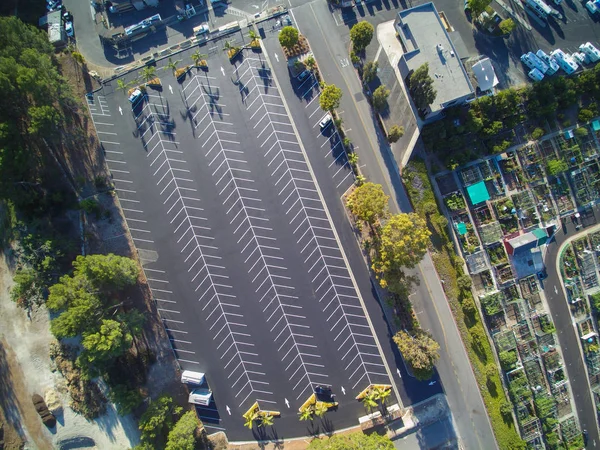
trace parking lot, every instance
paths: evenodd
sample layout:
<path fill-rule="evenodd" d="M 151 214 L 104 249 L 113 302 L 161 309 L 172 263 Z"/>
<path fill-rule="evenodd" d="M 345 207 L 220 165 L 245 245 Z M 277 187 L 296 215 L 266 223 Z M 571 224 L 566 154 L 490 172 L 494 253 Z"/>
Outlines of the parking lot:
<path fill-rule="evenodd" d="M 351 427 L 365 410 L 353 397 L 370 384 L 390 384 L 389 374 L 363 307 L 319 188 L 268 65 L 260 53 L 247 52 L 233 66 L 221 50 L 223 42 L 210 43 L 209 72 L 191 70 L 180 85 L 169 70 L 158 70 L 163 90 L 148 89 L 148 98 L 132 107 L 115 80 L 105 85 L 88 103 L 124 213 L 175 354 L 182 368 L 205 372 L 215 400 L 209 407 L 197 409 L 207 428 L 226 430 L 231 441 L 252 439 L 252 433 L 243 427 L 242 413 L 257 399 L 263 408 L 283 412 L 275 424 L 279 438 L 306 435 L 306 428 L 297 418 L 297 410 L 317 385 L 331 386 L 341 407 L 326 416 L 329 428 Z M 307 129 L 319 143 L 325 165 L 340 189 L 353 181 L 337 134 L 321 135 L 318 125 Z M 315 82 L 307 78 L 305 106 L 315 124 L 320 120 Z M 188 61 L 193 49 L 176 57 Z M 128 74 L 125 82 L 138 74 Z"/>

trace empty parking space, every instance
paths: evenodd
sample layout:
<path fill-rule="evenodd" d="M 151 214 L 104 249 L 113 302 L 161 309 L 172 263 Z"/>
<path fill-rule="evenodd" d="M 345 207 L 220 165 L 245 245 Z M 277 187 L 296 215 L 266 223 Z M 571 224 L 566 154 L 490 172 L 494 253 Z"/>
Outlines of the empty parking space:
<path fill-rule="evenodd" d="M 159 72 L 165 90 L 148 89 L 147 96 L 133 106 L 128 104 L 126 95 L 109 84 L 88 102 L 118 197 L 175 355 L 183 369 L 205 372 L 215 401 L 197 411 L 211 428 L 226 431 L 232 440 L 250 439 L 252 433 L 244 430 L 241 415 L 253 402 L 283 413 L 277 428 L 292 437 L 307 434 L 295 411 L 318 386 L 331 386 L 341 407 L 332 420 L 340 427 L 354 425 L 363 408 L 353 397 L 370 384 L 390 384 L 389 376 L 319 189 L 269 66 L 261 56 L 250 52 L 234 66 L 219 52 L 210 57 L 208 72 L 192 70 L 179 85 L 167 71 Z M 321 134 L 318 126 L 304 130 L 320 142 L 319 150 L 337 186 L 353 183 L 346 159 L 337 153 L 339 135 Z M 313 77 L 306 78 L 306 88 L 316 89 Z M 314 113 L 310 121 L 319 124 L 321 114 Z M 306 100 L 307 110 L 319 102 Z"/>

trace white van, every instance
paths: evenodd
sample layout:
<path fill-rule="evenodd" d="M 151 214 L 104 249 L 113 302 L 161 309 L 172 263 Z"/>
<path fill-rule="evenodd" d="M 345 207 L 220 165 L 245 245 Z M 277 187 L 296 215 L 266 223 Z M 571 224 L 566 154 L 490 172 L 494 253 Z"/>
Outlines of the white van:
<path fill-rule="evenodd" d="M 521 56 L 521 61 L 527 66 L 531 69 L 537 69 L 541 72 L 545 74 L 548 69 L 548 65 L 545 63 L 532 52 L 529 52 Z"/>
<path fill-rule="evenodd" d="M 191 391 L 188 398 L 188 402 L 194 404 L 200 405 L 202 406 L 206 406 L 210 405 L 212 397 L 212 393 L 209 389 L 197 388 Z"/>
<path fill-rule="evenodd" d="M 185 384 L 196 385 L 201 385 L 204 383 L 205 375 L 204 373 L 191 371 L 187 370 L 183 370 L 181 378 L 181 382 Z"/>
<path fill-rule="evenodd" d="M 327 113 L 322 119 L 319 124 L 321 130 L 323 130 L 327 128 L 332 122 L 332 117 L 330 113 Z"/>
<path fill-rule="evenodd" d="M 586 43 L 579 46 L 579 50 L 587 55 L 588 59 L 592 62 L 596 62 L 600 60 L 600 51 L 594 46 L 589 42 Z"/>
<path fill-rule="evenodd" d="M 560 67 L 553 58 L 546 54 L 543 50 L 539 49 L 536 54 L 537 57 L 541 60 L 548 66 L 548 70 L 546 71 L 545 75 L 551 75 L 555 74 L 559 69 L 560 71 Z"/>
<path fill-rule="evenodd" d="M 528 74 L 528 75 L 532 80 L 536 81 L 540 81 L 544 78 L 544 74 L 539 70 L 537 68 L 533 68 Z"/>
<path fill-rule="evenodd" d="M 591 15 L 595 15 L 599 12 L 598 8 L 594 2 L 590 1 L 589 1 L 585 3 L 585 6 L 588 10 Z"/>

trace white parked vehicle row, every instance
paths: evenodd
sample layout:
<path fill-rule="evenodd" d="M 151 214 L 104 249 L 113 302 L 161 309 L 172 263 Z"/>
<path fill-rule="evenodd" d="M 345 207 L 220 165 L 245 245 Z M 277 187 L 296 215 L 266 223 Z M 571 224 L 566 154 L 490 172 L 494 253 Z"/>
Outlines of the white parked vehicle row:
<path fill-rule="evenodd" d="M 544 76 L 554 75 L 560 68 L 567 74 L 573 74 L 581 65 L 593 63 L 600 61 L 600 51 L 592 43 L 588 42 L 579 46 L 579 52 L 575 52 L 568 54 L 559 49 L 553 50 L 549 55 L 540 49 L 536 53 L 530 52 L 523 54 L 520 58 L 523 64 L 529 68 L 528 76 L 535 81 L 540 81 Z"/>

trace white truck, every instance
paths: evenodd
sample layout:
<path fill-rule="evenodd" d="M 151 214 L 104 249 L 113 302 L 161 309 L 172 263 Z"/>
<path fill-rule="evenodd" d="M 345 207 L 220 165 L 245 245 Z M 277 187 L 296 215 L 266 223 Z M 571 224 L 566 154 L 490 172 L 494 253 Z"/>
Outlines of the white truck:
<path fill-rule="evenodd" d="M 572 57 L 566 54 L 560 49 L 556 49 L 550 54 L 556 61 L 559 66 L 568 74 L 572 74 L 577 70 L 579 66 Z"/>
<path fill-rule="evenodd" d="M 538 69 L 541 73 L 545 74 L 548 69 L 548 65 L 539 58 L 532 52 L 527 53 L 522 55 L 520 59 L 525 65 L 531 69 Z"/>

